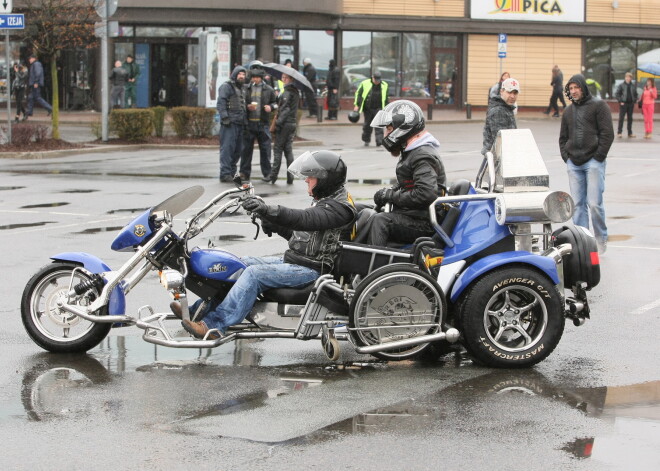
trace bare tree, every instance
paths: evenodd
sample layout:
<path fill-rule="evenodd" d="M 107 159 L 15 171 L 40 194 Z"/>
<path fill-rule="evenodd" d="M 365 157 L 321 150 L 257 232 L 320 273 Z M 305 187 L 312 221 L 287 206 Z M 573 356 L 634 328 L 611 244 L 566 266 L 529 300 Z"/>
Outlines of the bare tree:
<path fill-rule="evenodd" d="M 59 93 L 57 67 L 57 60 L 62 50 L 79 47 L 92 48 L 97 47 L 97 39 L 94 33 L 94 23 L 99 20 L 95 7 L 103 0 L 25 0 L 20 11 L 25 14 L 25 28 L 22 33 L 22 38 L 36 56 L 49 58 L 50 65 L 52 92 L 52 138 L 60 139 L 59 128 Z"/>

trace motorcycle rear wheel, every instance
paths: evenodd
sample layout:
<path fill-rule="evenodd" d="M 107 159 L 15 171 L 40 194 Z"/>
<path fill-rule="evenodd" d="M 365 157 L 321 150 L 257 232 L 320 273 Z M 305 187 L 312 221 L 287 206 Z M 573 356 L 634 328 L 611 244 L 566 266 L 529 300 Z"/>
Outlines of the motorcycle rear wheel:
<path fill-rule="evenodd" d="M 472 357 L 486 366 L 502 368 L 517 368 L 530 367 L 545 359 L 557 346 L 562 336 L 564 327 L 564 316 L 562 300 L 558 291 L 551 279 L 536 270 L 521 266 L 511 266 L 498 269 L 483 276 L 467 289 L 465 298 L 461 303 L 459 318 L 464 346 Z"/>
<path fill-rule="evenodd" d="M 414 265 L 399 263 L 377 269 L 362 280 L 355 291 L 349 310 L 349 331 L 353 344 L 357 346 L 366 346 L 377 345 L 400 339 L 417 337 L 438 332 L 443 318 L 447 311 L 445 296 L 433 278 Z M 383 360 L 394 361 L 409 359 L 423 352 L 431 344 L 426 343 L 415 346 L 393 349 L 371 354 Z"/>
<path fill-rule="evenodd" d="M 55 262 L 40 269 L 28 282 L 24 290 L 21 303 L 21 315 L 24 326 L 33 341 L 46 350 L 55 353 L 83 353 L 99 344 L 107 336 L 112 324 L 108 323 L 97 323 L 86 320 L 60 309 L 57 305 L 57 300 L 65 300 L 74 270 L 78 266 L 72 263 L 60 262 Z M 91 290 L 77 300 L 76 305 L 83 306 L 90 305 L 99 293 L 95 290 Z M 78 270 L 74 275 L 73 286 L 90 278 L 85 272 Z M 107 315 L 107 307 L 103 307 L 99 315 Z"/>

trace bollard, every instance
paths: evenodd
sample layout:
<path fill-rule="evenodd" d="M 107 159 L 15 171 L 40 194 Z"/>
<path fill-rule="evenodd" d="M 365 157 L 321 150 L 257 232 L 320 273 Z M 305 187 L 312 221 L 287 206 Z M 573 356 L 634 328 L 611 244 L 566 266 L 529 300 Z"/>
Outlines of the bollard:
<path fill-rule="evenodd" d="M 317 122 L 320 123 L 323 121 L 324 106 L 323 105 L 324 100 L 321 96 L 321 98 L 316 98 L 317 104 Z"/>
<path fill-rule="evenodd" d="M 466 117 L 467 119 L 471 119 L 471 115 L 472 109 L 471 104 L 467 103 L 466 104 Z"/>
<path fill-rule="evenodd" d="M 433 104 L 431 103 L 430 102 L 427 106 L 427 120 L 430 121 L 433 119 Z"/>

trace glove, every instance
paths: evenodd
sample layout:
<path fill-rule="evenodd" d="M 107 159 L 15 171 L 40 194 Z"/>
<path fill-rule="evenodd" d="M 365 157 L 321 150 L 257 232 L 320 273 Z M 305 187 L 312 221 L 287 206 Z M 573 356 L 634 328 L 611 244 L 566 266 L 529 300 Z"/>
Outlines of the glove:
<path fill-rule="evenodd" d="M 272 223 L 265 219 L 261 219 L 261 226 L 263 231 L 268 237 L 272 237 L 273 233 L 277 233 L 276 226 L 276 225 Z"/>
<path fill-rule="evenodd" d="M 259 215 L 266 215 L 268 212 L 268 205 L 262 200 L 255 197 L 251 197 L 246 199 L 242 202 L 242 206 L 245 210 L 253 213 Z"/>
<path fill-rule="evenodd" d="M 393 190 L 390 188 L 382 188 L 375 193 L 373 198 L 375 203 L 377 207 L 383 207 L 386 203 L 392 202 Z"/>
<path fill-rule="evenodd" d="M 225 126 L 229 126 L 231 125 L 231 121 L 229 117 L 224 117 L 226 118 L 222 118 L 221 123 Z"/>

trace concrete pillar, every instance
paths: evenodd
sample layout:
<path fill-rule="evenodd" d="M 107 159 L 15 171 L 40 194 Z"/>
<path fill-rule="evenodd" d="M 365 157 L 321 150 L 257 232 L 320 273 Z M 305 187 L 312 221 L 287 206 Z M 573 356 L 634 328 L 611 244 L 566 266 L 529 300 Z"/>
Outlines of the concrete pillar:
<path fill-rule="evenodd" d="M 273 40 L 274 29 L 272 25 L 265 25 L 256 27 L 256 57 L 261 59 L 265 62 L 272 62 L 274 57 L 274 38 Z"/>

